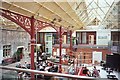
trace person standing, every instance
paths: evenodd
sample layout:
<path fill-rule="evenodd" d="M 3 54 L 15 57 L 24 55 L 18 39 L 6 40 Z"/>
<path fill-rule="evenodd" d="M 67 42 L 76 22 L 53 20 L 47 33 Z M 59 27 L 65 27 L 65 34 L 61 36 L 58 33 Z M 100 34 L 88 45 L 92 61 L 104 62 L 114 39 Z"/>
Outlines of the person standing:
<path fill-rule="evenodd" d="M 96 68 L 96 67 L 95 65 L 93 71 L 92 76 L 96 77 L 100 77 L 99 72 Z"/>

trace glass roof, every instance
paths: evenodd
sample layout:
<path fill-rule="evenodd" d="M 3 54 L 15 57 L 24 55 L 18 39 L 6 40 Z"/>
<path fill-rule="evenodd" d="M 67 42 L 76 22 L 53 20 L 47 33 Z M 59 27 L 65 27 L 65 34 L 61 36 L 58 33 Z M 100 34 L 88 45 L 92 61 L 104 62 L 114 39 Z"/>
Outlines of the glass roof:
<path fill-rule="evenodd" d="M 54 22 L 55 23 L 58 25 L 62 25 L 65 26 L 66 29 L 71 29 L 75 30 L 80 29 L 86 29 L 86 26 L 96 26 L 100 27 L 103 26 L 110 28 L 110 25 L 112 28 L 117 27 L 118 27 L 118 10 L 117 6 L 119 6 L 118 1 L 120 2 L 119 0 L 57 0 L 59 1 L 55 0 L 51 1 L 47 0 L 43 0 L 42 2 L 37 1 L 39 0 L 35 0 L 32 2 L 28 2 L 27 4 L 24 2 L 9 2 L 9 0 L 4 0 L 6 1 L 2 3 L 2 7 L 5 9 L 20 13 L 21 14 L 31 16 L 37 16 L 37 19 L 39 19 L 43 21 L 49 22 L 53 22 L 53 20 L 56 19 Z M 5 20 L 4 23 L 5 24 L 1 23 L 1 24 L 6 25 Z M 57 19 L 58 19 L 62 20 L 59 22 Z M 33 5 L 32 7 L 29 5 Z M 47 1 L 46 2 L 45 4 L 45 2 L 43 1 Z M 44 4 L 42 3 L 44 2 Z"/>
<path fill-rule="evenodd" d="M 76 12 L 77 15 L 79 15 L 80 19 L 86 26 L 90 24 L 93 20 L 97 20 L 98 21 L 97 25 L 99 25 L 104 19 L 110 8 L 115 0 L 83 0 L 85 1 L 81 0 L 77 0 L 79 1 L 75 3 L 73 8 Z M 81 4 L 83 6 L 84 3 L 84 7 L 82 9 Z"/>

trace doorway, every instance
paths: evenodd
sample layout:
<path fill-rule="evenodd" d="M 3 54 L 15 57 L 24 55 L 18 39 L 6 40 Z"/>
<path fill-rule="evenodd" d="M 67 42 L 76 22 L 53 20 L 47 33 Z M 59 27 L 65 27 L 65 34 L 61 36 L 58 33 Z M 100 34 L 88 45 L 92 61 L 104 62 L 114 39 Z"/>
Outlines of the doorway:
<path fill-rule="evenodd" d="M 91 44 L 94 44 L 94 35 L 89 35 L 89 42 L 87 43 Z"/>

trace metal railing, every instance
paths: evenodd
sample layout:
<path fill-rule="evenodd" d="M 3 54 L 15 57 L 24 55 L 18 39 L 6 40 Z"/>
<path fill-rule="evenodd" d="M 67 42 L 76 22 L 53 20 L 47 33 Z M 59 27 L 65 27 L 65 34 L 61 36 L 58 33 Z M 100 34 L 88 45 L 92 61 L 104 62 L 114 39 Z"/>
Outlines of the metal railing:
<path fill-rule="evenodd" d="M 50 72 L 41 71 L 28 69 L 24 69 L 12 67 L 4 66 L 0 66 L 0 69 L 11 70 L 15 71 L 28 72 L 32 73 L 37 74 L 48 76 L 52 76 L 53 77 L 54 76 L 66 78 L 75 79 L 89 80 L 98 80 L 98 78 L 91 77 L 83 76 L 73 75 L 60 73 Z"/>

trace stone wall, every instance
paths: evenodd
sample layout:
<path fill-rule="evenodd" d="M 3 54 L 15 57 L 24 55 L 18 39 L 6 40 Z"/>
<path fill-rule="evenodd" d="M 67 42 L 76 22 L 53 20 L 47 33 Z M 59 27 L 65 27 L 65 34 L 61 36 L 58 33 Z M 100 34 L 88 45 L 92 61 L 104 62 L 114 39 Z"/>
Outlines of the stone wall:
<path fill-rule="evenodd" d="M 18 46 L 25 46 L 23 47 L 28 48 L 28 44 L 30 41 L 30 37 L 28 33 L 24 31 L 16 30 L 15 30 L 1 29 L 0 32 L 0 50 L 3 50 L 3 46 L 6 45 L 11 45 L 11 55 L 16 51 Z"/>

